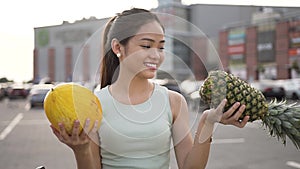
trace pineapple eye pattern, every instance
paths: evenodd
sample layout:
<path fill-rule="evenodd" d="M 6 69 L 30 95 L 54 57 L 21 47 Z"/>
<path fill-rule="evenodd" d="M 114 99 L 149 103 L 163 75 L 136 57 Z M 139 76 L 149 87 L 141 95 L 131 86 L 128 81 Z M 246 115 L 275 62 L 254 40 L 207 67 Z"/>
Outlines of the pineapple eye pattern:
<path fill-rule="evenodd" d="M 215 71 L 211 71 L 201 87 L 200 86 L 199 93 L 202 101 L 210 105 L 210 107 L 215 107 L 219 105 L 222 100 L 226 97 L 228 103 L 225 105 L 224 112 L 228 110 L 235 102 L 239 102 L 246 106 L 245 110 L 241 116 L 240 120 L 246 116 L 250 116 L 249 123 L 257 120 L 261 120 L 262 124 L 268 129 L 271 136 L 277 137 L 278 140 L 281 140 L 284 145 L 286 145 L 286 137 L 290 138 L 292 142 L 293 142 L 297 149 L 300 149 L 300 106 L 295 103 L 287 104 L 285 100 L 278 102 L 275 98 L 269 102 L 267 102 L 264 96 L 260 91 L 256 89 L 251 86 L 246 82 L 233 75 L 221 70 L 217 70 Z"/>

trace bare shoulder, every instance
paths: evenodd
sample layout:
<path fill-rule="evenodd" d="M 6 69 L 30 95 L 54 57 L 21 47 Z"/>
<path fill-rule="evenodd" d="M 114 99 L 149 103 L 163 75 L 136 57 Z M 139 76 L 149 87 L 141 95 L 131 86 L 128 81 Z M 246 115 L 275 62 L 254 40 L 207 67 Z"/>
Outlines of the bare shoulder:
<path fill-rule="evenodd" d="M 168 91 L 169 97 L 171 104 L 172 107 L 172 103 L 177 103 L 183 101 L 185 101 L 185 99 L 182 94 L 179 93 L 175 91 L 169 90 Z"/>
<path fill-rule="evenodd" d="M 181 110 L 185 109 L 187 106 L 186 100 L 185 99 L 183 95 L 177 92 L 170 90 L 168 90 L 169 97 L 171 109 L 173 116 L 173 120 L 176 120 L 176 118 L 179 114 Z"/>

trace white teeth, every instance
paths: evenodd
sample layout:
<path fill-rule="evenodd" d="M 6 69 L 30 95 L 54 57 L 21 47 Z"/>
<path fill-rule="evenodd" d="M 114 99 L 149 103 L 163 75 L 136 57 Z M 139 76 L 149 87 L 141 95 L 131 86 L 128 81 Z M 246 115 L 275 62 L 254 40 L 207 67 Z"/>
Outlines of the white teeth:
<path fill-rule="evenodd" d="M 145 63 L 145 66 L 155 68 L 157 67 L 157 65 L 152 63 Z"/>

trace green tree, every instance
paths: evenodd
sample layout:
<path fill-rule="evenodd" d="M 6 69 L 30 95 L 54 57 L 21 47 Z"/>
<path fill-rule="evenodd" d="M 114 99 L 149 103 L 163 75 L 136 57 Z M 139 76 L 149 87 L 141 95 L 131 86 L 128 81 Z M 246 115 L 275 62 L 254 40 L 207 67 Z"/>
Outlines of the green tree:
<path fill-rule="evenodd" d="M 13 82 L 12 80 L 8 80 L 6 77 L 2 77 L 1 79 L 0 77 L 0 83 Z"/>

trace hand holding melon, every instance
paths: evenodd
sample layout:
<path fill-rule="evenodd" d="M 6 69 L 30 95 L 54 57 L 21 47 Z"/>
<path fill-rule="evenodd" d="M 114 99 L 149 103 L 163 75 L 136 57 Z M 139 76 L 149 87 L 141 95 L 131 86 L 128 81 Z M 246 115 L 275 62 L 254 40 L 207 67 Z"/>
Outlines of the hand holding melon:
<path fill-rule="evenodd" d="M 56 86 L 49 91 L 46 96 L 44 102 L 44 108 L 46 115 L 48 119 L 55 129 L 59 130 L 59 123 L 63 123 L 66 130 L 69 135 L 71 135 L 73 126 L 75 120 L 79 120 L 80 124 L 84 126 L 86 119 L 90 119 L 90 122 L 88 130 L 89 131 L 95 126 L 93 126 L 96 120 L 98 121 L 97 129 L 99 129 L 102 118 L 102 108 L 99 100 L 97 96 L 93 94 L 90 90 L 80 85 L 73 83 L 65 83 Z M 83 128 L 81 125 L 79 131 L 81 132 Z"/>

